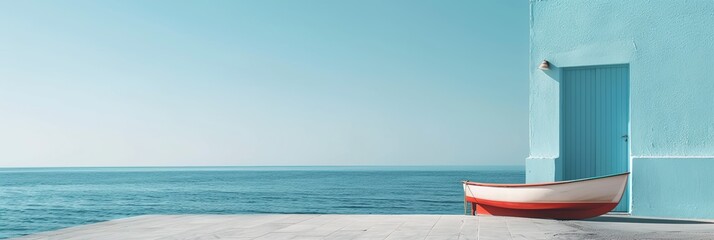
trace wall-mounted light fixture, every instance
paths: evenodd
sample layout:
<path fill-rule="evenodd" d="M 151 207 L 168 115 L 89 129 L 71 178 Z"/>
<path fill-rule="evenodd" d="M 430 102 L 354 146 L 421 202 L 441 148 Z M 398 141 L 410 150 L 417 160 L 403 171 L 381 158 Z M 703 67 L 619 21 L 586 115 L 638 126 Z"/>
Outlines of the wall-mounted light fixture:
<path fill-rule="evenodd" d="M 538 68 L 541 70 L 550 70 L 550 63 L 546 60 L 544 59 L 541 63 Z"/>

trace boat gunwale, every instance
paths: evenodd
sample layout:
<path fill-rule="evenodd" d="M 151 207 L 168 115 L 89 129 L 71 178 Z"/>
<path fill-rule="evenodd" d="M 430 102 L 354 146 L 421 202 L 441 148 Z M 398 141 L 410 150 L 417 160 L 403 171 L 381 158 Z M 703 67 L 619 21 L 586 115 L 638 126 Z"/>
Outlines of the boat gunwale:
<path fill-rule="evenodd" d="M 620 176 L 625 175 L 629 175 L 631 172 L 623 172 L 625 173 L 614 174 L 594 177 L 578 179 L 565 181 L 553 182 L 538 183 L 522 184 L 511 184 L 489 183 L 485 183 L 466 181 L 461 181 L 465 185 L 482 186 L 489 187 L 507 187 L 505 188 L 514 187 L 512 188 L 523 187 L 546 186 L 573 183 L 577 182 L 588 181 L 607 178 Z"/>

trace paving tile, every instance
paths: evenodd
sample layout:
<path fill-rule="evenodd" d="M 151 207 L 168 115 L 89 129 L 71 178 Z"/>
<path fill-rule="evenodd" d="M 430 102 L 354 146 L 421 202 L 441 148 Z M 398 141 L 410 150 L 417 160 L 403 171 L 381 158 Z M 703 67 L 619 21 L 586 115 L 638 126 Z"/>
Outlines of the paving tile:
<path fill-rule="evenodd" d="M 429 230 L 397 230 L 388 235 L 386 239 L 390 240 L 403 239 L 423 239 L 427 237 L 429 232 Z"/>
<path fill-rule="evenodd" d="M 283 240 L 292 239 L 298 236 L 293 233 L 269 233 L 254 239 L 257 240 Z"/>
<path fill-rule="evenodd" d="M 365 240 L 388 239 L 527 239 L 626 239 L 630 238 L 647 239 L 652 238 L 675 239 L 710 239 L 714 234 L 714 223 L 705 222 L 689 223 L 654 223 L 645 221 L 640 222 L 635 218 L 618 220 L 623 216 L 608 217 L 608 221 L 566 221 L 486 216 L 442 215 L 287 215 L 268 214 L 264 215 L 148 215 L 115 220 L 23 236 L 16 239 L 55 239 L 70 240 L 75 239 L 90 240 L 94 239 L 111 240 L 138 239 L 193 239 L 197 240 L 214 239 L 231 239 L 235 240 L 258 239 L 361 239 Z"/>
<path fill-rule="evenodd" d="M 333 239 L 337 240 L 344 239 L 354 239 L 359 237 L 365 233 L 365 231 L 355 230 L 338 230 L 340 231 L 336 231 L 329 235 L 324 238 L 328 240 Z"/>
<path fill-rule="evenodd" d="M 448 234 L 446 235 L 430 235 L 426 236 L 425 240 L 458 240 L 460 235 L 458 234 Z"/>

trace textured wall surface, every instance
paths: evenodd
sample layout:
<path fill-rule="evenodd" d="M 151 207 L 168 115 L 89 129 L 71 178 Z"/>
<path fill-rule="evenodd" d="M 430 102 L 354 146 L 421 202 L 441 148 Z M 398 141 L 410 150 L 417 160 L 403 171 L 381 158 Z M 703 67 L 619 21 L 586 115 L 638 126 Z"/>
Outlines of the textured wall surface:
<path fill-rule="evenodd" d="M 677 163 L 681 163 L 683 168 L 697 172 L 682 181 L 691 184 L 682 188 L 690 192 L 698 191 L 713 192 L 714 179 L 702 174 L 714 161 L 714 0 L 684 1 L 597 1 L 531 0 L 530 105 L 530 156 L 526 161 L 527 181 L 560 180 L 557 160 L 560 156 L 560 70 L 564 67 L 622 64 L 630 64 L 630 150 L 633 178 L 638 180 L 632 184 L 632 206 L 634 215 L 664 216 L 681 209 L 682 217 L 703 217 L 714 218 L 714 210 L 698 214 L 689 214 L 680 208 L 684 206 L 704 206 L 700 199 L 689 199 L 683 194 L 666 198 L 669 204 L 657 193 L 658 185 L 665 189 L 666 185 L 652 184 L 638 188 L 638 183 L 665 181 L 679 182 Z M 550 72 L 536 69 L 542 59 L 548 59 L 552 65 Z M 556 166 L 556 170 L 542 171 L 548 166 Z M 657 174 L 645 172 L 657 170 Z M 659 159 L 650 162 L 644 159 Z M 691 157 L 699 161 L 688 161 Z M 543 159 L 552 159 L 550 163 Z"/>
<path fill-rule="evenodd" d="M 712 186 L 714 182 L 714 159 L 710 158 L 635 158 L 633 162 L 633 168 L 638 172 L 632 176 L 632 183 L 634 187 L 633 197 L 637 205 L 632 208 L 632 215 L 640 215 L 662 217 L 701 218 L 714 218 L 714 190 Z"/>
<path fill-rule="evenodd" d="M 527 158 L 526 161 L 526 182 L 528 183 L 549 182 L 553 182 L 562 179 L 561 172 L 562 164 L 559 158 Z"/>

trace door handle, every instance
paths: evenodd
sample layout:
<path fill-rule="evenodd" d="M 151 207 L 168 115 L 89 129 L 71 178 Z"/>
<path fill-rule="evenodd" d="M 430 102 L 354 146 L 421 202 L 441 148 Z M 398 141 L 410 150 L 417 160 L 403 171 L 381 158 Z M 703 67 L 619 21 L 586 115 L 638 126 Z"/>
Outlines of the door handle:
<path fill-rule="evenodd" d="M 627 134 L 624 135 L 620 137 L 622 138 L 626 141 L 624 142 L 627 142 L 629 137 L 628 136 Z"/>

